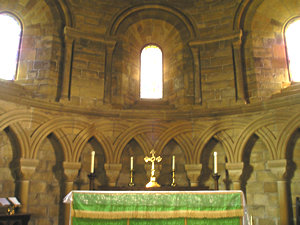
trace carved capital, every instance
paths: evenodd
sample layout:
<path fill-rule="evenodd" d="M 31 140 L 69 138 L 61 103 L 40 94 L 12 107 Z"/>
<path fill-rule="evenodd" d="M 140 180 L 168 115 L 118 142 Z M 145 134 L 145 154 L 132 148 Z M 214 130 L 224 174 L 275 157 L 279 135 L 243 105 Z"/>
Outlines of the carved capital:
<path fill-rule="evenodd" d="M 37 167 L 39 163 L 39 160 L 35 159 L 20 158 L 20 168 L 21 178 L 25 180 L 30 180 L 30 179 L 35 172 Z"/>
<path fill-rule="evenodd" d="M 75 180 L 78 175 L 78 172 L 81 167 L 81 163 L 79 162 L 70 162 L 64 161 L 66 162 L 63 162 L 64 173 L 66 180 L 66 182 L 71 182 Z"/>
<path fill-rule="evenodd" d="M 285 159 L 281 159 L 279 160 L 269 160 L 267 163 L 267 168 L 271 170 L 272 173 L 276 176 L 279 181 L 285 181 L 286 179 L 287 173 L 286 175 L 287 169 L 287 160 Z"/>
<path fill-rule="evenodd" d="M 116 184 L 116 182 L 119 176 L 122 166 L 122 164 L 104 164 L 104 166 L 106 173 L 107 176 L 109 181 L 108 184 L 110 186 L 115 186 Z"/>
<path fill-rule="evenodd" d="M 229 174 L 230 178 L 233 182 L 238 182 L 240 181 L 240 177 L 242 174 L 244 166 L 244 163 L 243 162 L 240 162 L 236 163 L 226 163 L 226 165 L 225 166 Z"/>
<path fill-rule="evenodd" d="M 187 176 L 190 182 L 190 186 L 193 187 L 197 187 L 199 183 L 199 180 L 198 180 L 201 173 L 202 168 L 202 164 L 186 164 L 185 167 L 185 171 L 186 169 Z"/>

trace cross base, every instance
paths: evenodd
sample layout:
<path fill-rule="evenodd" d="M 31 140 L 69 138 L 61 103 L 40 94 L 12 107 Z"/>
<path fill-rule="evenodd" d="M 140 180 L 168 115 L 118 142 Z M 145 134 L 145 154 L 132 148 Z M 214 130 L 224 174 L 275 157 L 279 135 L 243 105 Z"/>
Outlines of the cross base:
<path fill-rule="evenodd" d="M 159 185 L 156 181 L 156 178 L 155 177 L 151 177 L 150 180 L 151 181 L 146 184 L 146 188 L 156 187 L 160 187 L 160 183 Z"/>

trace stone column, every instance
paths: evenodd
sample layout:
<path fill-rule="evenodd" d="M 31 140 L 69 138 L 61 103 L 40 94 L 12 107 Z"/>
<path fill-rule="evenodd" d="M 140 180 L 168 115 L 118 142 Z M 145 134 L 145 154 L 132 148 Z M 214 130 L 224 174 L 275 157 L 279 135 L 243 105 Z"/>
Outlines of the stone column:
<path fill-rule="evenodd" d="M 63 164 L 65 178 L 64 183 L 64 196 L 65 196 L 74 189 L 73 188 L 74 181 L 78 175 L 78 172 L 81 167 L 81 163 L 77 162 L 68 162 L 64 161 Z M 64 224 L 67 225 L 69 224 L 70 208 L 70 204 L 64 204 Z"/>
<path fill-rule="evenodd" d="M 122 164 L 110 164 L 106 163 L 105 165 L 104 163 L 104 166 L 106 173 L 107 176 L 109 181 L 108 180 L 108 185 L 112 187 L 116 186 L 116 183 L 120 173 L 122 166 Z"/>
<path fill-rule="evenodd" d="M 187 176 L 190 182 L 190 186 L 192 187 L 196 187 L 199 186 L 199 177 L 201 173 L 202 168 L 202 164 L 186 164 L 185 167 L 185 171 L 186 169 Z"/>
<path fill-rule="evenodd" d="M 19 190 L 18 197 L 22 205 L 20 209 L 20 212 L 23 213 L 27 213 L 28 211 L 28 200 L 30 180 L 33 174 L 34 174 L 39 163 L 39 160 L 33 159 L 20 158 L 20 170 L 21 176 L 19 182 Z"/>
<path fill-rule="evenodd" d="M 106 43 L 106 51 L 105 70 L 105 74 L 104 93 L 104 103 L 108 103 L 108 104 L 112 103 L 112 94 L 111 90 L 112 82 L 112 67 L 113 53 L 115 46 L 116 42 L 112 41 L 108 43 Z"/>
<path fill-rule="evenodd" d="M 69 33 L 71 28 L 66 26 L 64 29 L 64 67 L 62 80 L 59 82 L 63 82 L 61 84 L 61 98 L 64 100 L 70 100 L 71 85 L 72 71 L 72 62 L 73 54 L 74 42 L 74 38 L 69 37 Z"/>
<path fill-rule="evenodd" d="M 237 163 L 226 163 L 225 168 L 226 166 L 227 172 L 228 170 L 229 177 L 233 184 L 233 190 L 239 190 L 241 189 L 241 185 L 240 178 L 242 174 L 244 166 L 244 164 L 243 162 L 239 162 Z"/>
<path fill-rule="evenodd" d="M 191 48 L 193 56 L 194 62 L 194 93 L 195 103 L 198 104 L 202 104 L 202 92 L 201 77 L 201 73 L 200 56 L 200 51 L 198 46 L 196 46 Z"/>
<path fill-rule="evenodd" d="M 245 104 L 249 102 L 248 101 L 245 89 L 245 80 L 243 72 L 242 58 L 242 54 L 241 50 L 242 46 L 242 40 L 241 42 L 242 36 L 242 31 L 240 31 L 239 35 L 238 40 L 233 40 L 232 45 L 234 62 L 235 76 L 236 86 L 237 92 L 236 90 L 237 97 L 236 95 L 236 100 L 242 100 Z"/>
<path fill-rule="evenodd" d="M 282 159 L 278 160 L 271 160 L 267 162 L 267 166 L 271 171 L 277 178 L 277 183 L 278 195 L 280 211 L 280 220 L 279 224 L 284 225 L 288 225 L 289 223 L 289 208 L 288 204 L 287 187 L 287 179 L 286 175 L 287 165 L 287 160 L 285 159 Z"/>

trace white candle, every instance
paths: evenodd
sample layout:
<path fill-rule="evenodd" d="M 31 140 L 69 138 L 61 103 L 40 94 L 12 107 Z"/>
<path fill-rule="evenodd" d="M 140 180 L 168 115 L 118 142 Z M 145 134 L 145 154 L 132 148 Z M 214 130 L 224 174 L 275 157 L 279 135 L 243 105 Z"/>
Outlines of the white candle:
<path fill-rule="evenodd" d="M 133 156 L 131 156 L 130 161 L 130 170 L 133 170 Z"/>
<path fill-rule="evenodd" d="M 214 152 L 214 172 L 216 175 L 217 171 L 217 152 Z"/>
<path fill-rule="evenodd" d="M 175 155 L 173 155 L 172 158 L 172 170 L 175 170 Z"/>
<path fill-rule="evenodd" d="M 92 151 L 91 154 L 91 171 L 89 172 L 94 173 L 94 161 L 95 155 L 95 151 Z"/>

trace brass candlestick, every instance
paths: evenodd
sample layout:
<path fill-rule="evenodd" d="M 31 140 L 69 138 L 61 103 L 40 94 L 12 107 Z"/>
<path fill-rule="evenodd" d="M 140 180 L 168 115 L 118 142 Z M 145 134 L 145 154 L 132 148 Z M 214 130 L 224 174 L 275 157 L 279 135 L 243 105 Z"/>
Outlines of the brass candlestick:
<path fill-rule="evenodd" d="M 218 179 L 219 181 L 220 175 L 218 173 L 214 173 L 212 176 L 215 182 L 215 190 L 219 190 Z"/>
<path fill-rule="evenodd" d="M 172 181 L 171 186 L 174 187 L 176 186 L 175 177 L 175 169 L 172 169 Z"/>
<path fill-rule="evenodd" d="M 133 181 L 133 177 L 134 171 L 132 168 L 130 171 L 130 183 L 128 185 L 129 187 L 133 187 L 135 185 Z"/>
<path fill-rule="evenodd" d="M 95 190 L 94 185 L 94 181 L 96 176 L 95 172 L 93 173 L 88 174 L 89 182 L 90 180 L 89 185 L 89 190 Z"/>
<path fill-rule="evenodd" d="M 150 157 L 145 157 L 144 160 L 147 164 L 147 162 L 151 162 L 152 164 L 151 170 L 151 174 L 150 181 L 146 184 L 146 188 L 156 187 L 160 187 L 160 185 L 156 182 L 155 171 L 155 164 L 154 166 L 155 161 L 159 162 L 163 159 L 159 156 L 157 157 L 153 156 L 155 155 L 155 151 L 154 150 L 150 150 L 152 151 L 150 152 L 152 156 Z"/>

